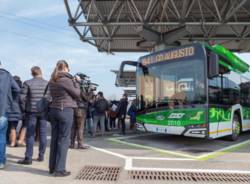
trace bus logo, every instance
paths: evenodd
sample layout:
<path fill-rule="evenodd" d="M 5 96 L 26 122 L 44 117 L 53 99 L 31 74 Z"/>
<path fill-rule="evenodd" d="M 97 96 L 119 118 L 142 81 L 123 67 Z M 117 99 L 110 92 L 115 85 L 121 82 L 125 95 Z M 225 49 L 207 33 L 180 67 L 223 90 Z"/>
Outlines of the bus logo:
<path fill-rule="evenodd" d="M 172 113 L 167 117 L 170 119 L 180 119 L 186 114 L 184 113 Z"/>
<path fill-rule="evenodd" d="M 159 115 L 155 118 L 158 120 L 163 121 L 165 118 L 165 116 L 161 115 Z"/>
<path fill-rule="evenodd" d="M 204 112 L 201 111 L 197 112 L 195 116 L 190 118 L 190 120 L 200 120 L 202 115 L 204 114 L 202 113 Z"/>

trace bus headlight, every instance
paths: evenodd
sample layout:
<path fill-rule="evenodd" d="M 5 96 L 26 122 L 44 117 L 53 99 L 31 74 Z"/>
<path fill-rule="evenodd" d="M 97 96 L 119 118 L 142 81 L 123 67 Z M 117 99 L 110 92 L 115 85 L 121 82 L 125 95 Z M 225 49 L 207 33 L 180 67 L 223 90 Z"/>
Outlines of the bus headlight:
<path fill-rule="evenodd" d="M 187 128 L 190 129 L 204 128 L 208 127 L 207 126 L 207 124 L 196 124 L 192 125 L 188 125 Z"/>

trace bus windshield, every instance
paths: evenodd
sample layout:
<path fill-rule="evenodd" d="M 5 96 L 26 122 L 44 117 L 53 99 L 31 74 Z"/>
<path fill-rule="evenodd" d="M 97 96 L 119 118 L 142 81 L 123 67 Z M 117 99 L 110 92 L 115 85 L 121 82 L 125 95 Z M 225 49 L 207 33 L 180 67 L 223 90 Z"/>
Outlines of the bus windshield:
<path fill-rule="evenodd" d="M 139 104 L 139 109 L 141 109 L 159 106 L 166 106 L 170 108 L 181 107 L 179 106 L 187 105 L 204 104 L 206 100 L 205 85 L 204 62 L 200 59 L 196 59 L 192 60 L 183 60 L 171 62 L 171 61 L 166 62 L 159 64 L 155 64 L 148 66 L 146 74 L 141 67 L 138 67 L 137 74 L 137 95 L 140 102 Z"/>

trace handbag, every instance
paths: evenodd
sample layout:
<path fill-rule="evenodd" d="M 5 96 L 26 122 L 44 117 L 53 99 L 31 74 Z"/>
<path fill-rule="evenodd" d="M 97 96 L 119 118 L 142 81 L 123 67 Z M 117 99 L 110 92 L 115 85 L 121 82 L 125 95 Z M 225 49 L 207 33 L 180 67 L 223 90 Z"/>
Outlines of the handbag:
<path fill-rule="evenodd" d="M 38 101 L 36 105 L 37 109 L 37 112 L 48 121 L 49 121 L 49 106 L 50 102 L 47 97 L 44 96 L 47 94 L 48 88 L 48 83 L 43 94 L 43 97 Z"/>

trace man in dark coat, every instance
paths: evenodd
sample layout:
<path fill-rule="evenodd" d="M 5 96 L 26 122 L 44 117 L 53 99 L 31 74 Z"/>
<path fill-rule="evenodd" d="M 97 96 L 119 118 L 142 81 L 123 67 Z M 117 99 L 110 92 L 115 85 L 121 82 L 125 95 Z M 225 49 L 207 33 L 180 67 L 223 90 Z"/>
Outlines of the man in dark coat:
<path fill-rule="evenodd" d="M 122 134 L 126 135 L 125 134 L 126 129 L 125 120 L 127 112 L 127 108 L 128 102 L 127 94 L 124 94 L 119 103 L 117 111 L 118 121 L 118 123 L 122 125 Z"/>
<path fill-rule="evenodd" d="M 0 169 L 4 169 L 6 160 L 6 133 L 8 125 L 8 114 L 10 111 L 12 103 L 12 94 L 13 92 L 17 92 L 17 94 L 20 90 L 19 86 L 17 84 L 12 77 L 10 73 L 2 68 L 1 61 L 0 63 Z"/>
<path fill-rule="evenodd" d="M 23 87 L 21 93 L 21 106 L 25 113 L 25 121 L 27 122 L 26 145 L 25 159 L 18 161 L 19 164 L 29 165 L 32 164 L 33 149 L 34 141 L 34 137 L 37 123 L 39 123 L 39 154 L 37 160 L 38 161 L 40 162 L 44 160 L 44 156 L 46 148 L 47 141 L 46 140 L 47 122 L 45 117 L 37 111 L 37 102 L 39 102 L 43 96 L 46 88 L 48 84 L 48 81 L 44 80 L 42 77 L 42 72 L 40 68 L 41 67 L 35 66 L 31 68 L 31 73 L 33 77 L 32 79 L 24 82 Z"/>
<path fill-rule="evenodd" d="M 7 133 L 7 137 L 5 138 L 9 139 L 10 145 L 10 147 L 15 147 L 16 145 L 16 130 L 19 120 L 23 119 L 22 118 L 22 115 L 20 107 L 20 91 L 12 91 L 12 95 L 13 99 L 10 109 L 11 108 L 9 113 L 8 114 L 8 124 L 9 122 Z M 21 84 L 20 77 L 16 76 L 15 76 L 13 77 L 17 84 L 18 84 L 19 88 L 21 88 L 22 82 Z"/>

